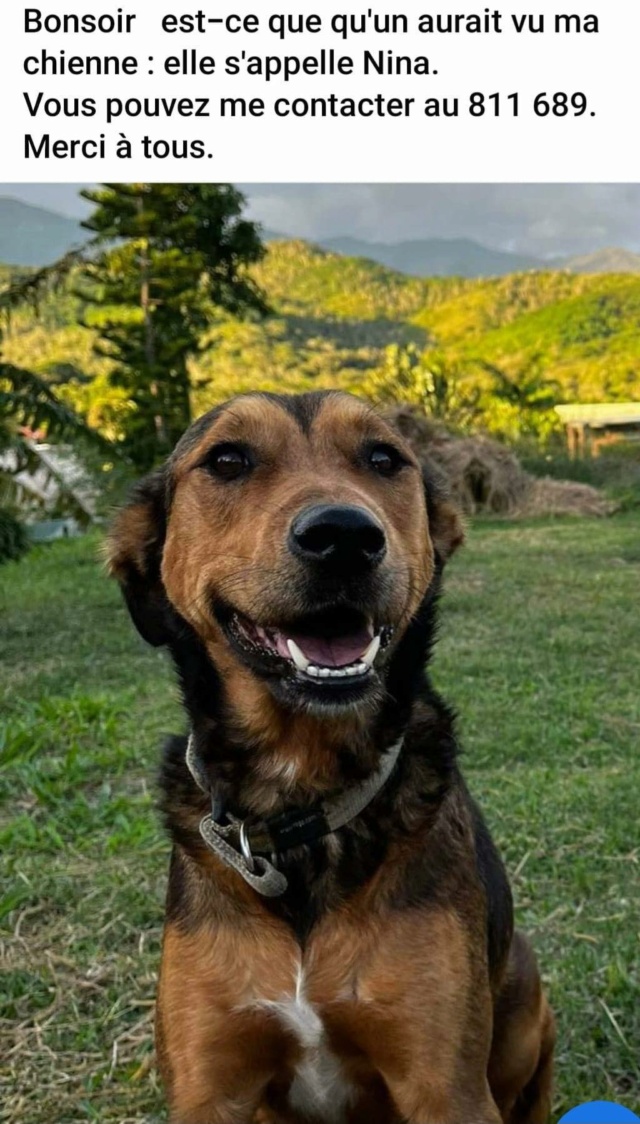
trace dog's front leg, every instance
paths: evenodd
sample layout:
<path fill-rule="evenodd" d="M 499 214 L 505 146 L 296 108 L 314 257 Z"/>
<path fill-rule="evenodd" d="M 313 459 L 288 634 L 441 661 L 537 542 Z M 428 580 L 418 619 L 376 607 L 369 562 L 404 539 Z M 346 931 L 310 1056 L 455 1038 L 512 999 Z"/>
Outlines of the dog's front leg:
<path fill-rule="evenodd" d="M 196 1104 L 191 1098 L 188 1105 L 184 1107 L 172 1097 L 173 1104 L 170 1108 L 170 1124 L 251 1124 L 256 1120 L 255 1106 L 241 1101 L 229 1102 L 223 1107 L 217 1106 L 208 1100 Z"/>
<path fill-rule="evenodd" d="M 354 933 L 351 948 L 360 939 L 364 947 L 361 963 L 356 963 L 355 1001 L 330 1017 L 342 1023 L 340 1030 L 360 1048 L 387 1088 L 395 1114 L 392 1119 L 408 1124 L 501 1124 L 501 1118 L 486 1075 L 492 1035 L 492 996 L 481 956 L 471 957 L 469 935 L 460 917 L 449 909 L 430 906 L 389 915 L 368 945 Z"/>
<path fill-rule="evenodd" d="M 203 927 L 188 931 L 170 922 L 165 929 L 156 1016 L 156 1047 L 159 1070 L 169 1105 L 171 1124 L 251 1124 L 264 1099 L 265 1090 L 276 1074 L 286 1067 L 291 1043 L 276 1019 L 245 995 L 252 966 L 252 947 L 225 932 Z M 260 974 L 264 977 L 267 970 L 260 964 Z M 262 945 L 268 951 L 268 942 L 263 938 Z"/>
<path fill-rule="evenodd" d="M 167 1010 L 160 1005 L 158 1012 L 156 1038 L 160 1070 L 167 1097 L 171 1124 L 250 1124 L 255 1118 L 274 1069 L 273 1046 L 268 1034 L 258 1037 L 246 1023 L 242 1036 L 236 1036 L 233 1016 L 221 1017 L 216 1028 L 213 1020 L 202 1018 L 202 1012 L 174 1034 L 168 1025 Z"/>
<path fill-rule="evenodd" d="M 399 1111 L 403 1124 L 502 1124 L 502 1118 L 487 1086 L 478 1096 L 468 1101 L 466 1097 L 461 1098 L 459 1090 L 446 1089 L 434 1082 L 427 1085 L 418 1077 L 408 1077 L 396 1086 L 390 1089 L 394 1103 Z"/>

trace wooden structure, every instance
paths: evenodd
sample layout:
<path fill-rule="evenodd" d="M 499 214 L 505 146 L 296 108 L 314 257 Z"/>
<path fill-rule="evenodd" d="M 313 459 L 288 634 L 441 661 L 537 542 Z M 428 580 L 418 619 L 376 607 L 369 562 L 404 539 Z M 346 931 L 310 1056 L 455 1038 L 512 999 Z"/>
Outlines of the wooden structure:
<path fill-rule="evenodd" d="M 625 402 L 621 403 L 567 404 L 556 406 L 555 409 L 566 430 L 568 450 L 571 457 L 581 457 L 587 455 L 597 456 L 601 447 L 622 440 L 640 442 L 640 402 Z"/>

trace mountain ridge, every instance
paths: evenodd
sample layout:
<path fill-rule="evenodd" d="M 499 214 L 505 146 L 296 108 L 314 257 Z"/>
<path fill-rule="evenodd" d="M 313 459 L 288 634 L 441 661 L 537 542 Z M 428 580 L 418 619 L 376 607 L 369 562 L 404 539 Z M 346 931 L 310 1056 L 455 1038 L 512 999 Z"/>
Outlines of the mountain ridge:
<path fill-rule="evenodd" d="M 26 267 L 39 267 L 51 263 L 82 242 L 85 236 L 79 222 L 53 211 L 26 203 L 9 195 L 0 195 L 0 261 L 13 266 Z"/>
<path fill-rule="evenodd" d="M 427 239 L 405 240 L 393 243 L 371 242 L 344 236 L 317 240 L 318 246 L 348 257 L 365 257 L 410 276 L 423 277 L 458 276 L 473 279 L 489 278 L 533 270 L 539 272 L 562 270 L 579 273 L 640 273 L 640 254 L 622 247 L 604 247 L 585 254 L 544 258 L 508 251 L 496 250 L 470 239 Z"/>
<path fill-rule="evenodd" d="M 490 278 L 528 271 L 568 270 L 577 273 L 640 273 L 640 255 L 626 248 L 606 247 L 585 254 L 545 259 L 528 254 L 492 248 L 468 238 L 420 238 L 390 242 L 370 241 L 346 235 L 323 238 L 293 239 L 289 236 L 263 227 L 262 236 L 266 242 L 301 241 L 347 258 L 361 258 L 372 261 L 410 277 L 458 277 L 472 279 Z M 0 262 L 19 267 L 38 267 L 48 264 L 82 242 L 85 236 L 79 221 L 42 207 L 26 203 L 10 195 L 0 195 Z"/>
<path fill-rule="evenodd" d="M 449 239 L 440 238 L 405 240 L 393 243 L 370 242 L 345 236 L 318 240 L 322 247 L 349 257 L 367 257 L 388 267 L 412 276 L 453 276 L 472 277 L 504 275 L 513 272 L 544 268 L 543 263 L 533 256 L 492 249 L 470 239 L 461 238 Z"/>

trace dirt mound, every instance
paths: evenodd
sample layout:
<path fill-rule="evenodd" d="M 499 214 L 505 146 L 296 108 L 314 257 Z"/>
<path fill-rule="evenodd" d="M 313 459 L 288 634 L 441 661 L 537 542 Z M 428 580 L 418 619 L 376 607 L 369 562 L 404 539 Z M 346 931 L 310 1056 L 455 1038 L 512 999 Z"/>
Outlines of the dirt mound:
<path fill-rule="evenodd" d="M 606 516 L 611 514 L 616 510 L 618 505 L 592 486 L 572 481 L 558 480 L 550 477 L 538 478 L 529 477 L 530 485 L 521 505 L 513 514 L 523 516 L 554 515 Z"/>
<path fill-rule="evenodd" d="M 452 497 L 466 514 L 491 513 L 513 517 L 568 514 L 604 516 L 615 510 L 615 505 L 596 489 L 584 484 L 547 478 L 536 478 L 526 472 L 513 452 L 498 442 L 483 436 L 455 437 L 437 423 L 423 417 L 410 407 L 400 405 L 387 413 L 390 418 L 409 442 L 419 458 L 433 468 L 446 483 Z"/>
<path fill-rule="evenodd" d="M 487 438 L 479 437 L 467 437 L 443 442 L 432 454 L 433 460 L 446 477 L 453 497 L 467 513 L 472 514 L 483 511 L 506 515 L 514 512 L 521 503 L 529 485 L 529 479 L 513 453 L 503 446 Z"/>

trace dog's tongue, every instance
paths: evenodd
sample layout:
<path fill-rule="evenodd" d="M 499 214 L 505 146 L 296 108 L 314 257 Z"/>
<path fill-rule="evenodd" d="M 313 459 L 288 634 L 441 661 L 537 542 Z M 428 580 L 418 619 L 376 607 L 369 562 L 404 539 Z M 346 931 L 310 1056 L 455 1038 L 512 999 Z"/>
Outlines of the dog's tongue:
<path fill-rule="evenodd" d="M 308 660 L 315 665 L 323 667 L 340 667 L 349 665 L 358 661 L 370 644 L 374 634 L 365 627 L 354 633 L 332 638 L 313 637 L 300 634 L 292 634 L 289 638 L 295 642 Z M 277 639 L 277 645 L 280 656 L 290 657 L 284 634 L 278 634 Z"/>

